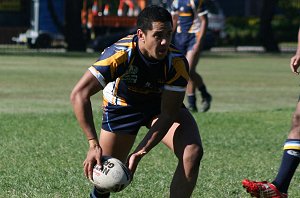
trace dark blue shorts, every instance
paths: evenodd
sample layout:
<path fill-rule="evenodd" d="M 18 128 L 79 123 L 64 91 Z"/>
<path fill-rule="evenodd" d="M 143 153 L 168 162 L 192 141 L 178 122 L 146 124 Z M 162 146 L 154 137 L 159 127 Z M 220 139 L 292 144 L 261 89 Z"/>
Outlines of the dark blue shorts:
<path fill-rule="evenodd" d="M 140 107 L 125 106 L 113 105 L 109 103 L 105 106 L 103 108 L 102 129 L 112 132 L 117 133 L 136 135 L 142 126 L 150 126 L 151 122 L 156 116 L 160 114 L 160 104 L 149 106 L 144 105 L 145 107 L 140 106 Z"/>
<path fill-rule="evenodd" d="M 186 52 L 192 49 L 195 44 L 197 40 L 196 33 L 176 33 L 173 39 L 174 39 L 173 42 L 176 47 L 184 54 L 188 53 Z"/>

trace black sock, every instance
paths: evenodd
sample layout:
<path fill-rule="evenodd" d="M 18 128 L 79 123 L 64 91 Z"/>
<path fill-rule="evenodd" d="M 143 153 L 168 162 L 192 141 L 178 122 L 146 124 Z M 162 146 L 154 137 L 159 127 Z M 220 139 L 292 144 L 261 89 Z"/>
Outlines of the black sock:
<path fill-rule="evenodd" d="M 300 160 L 300 140 L 298 139 L 287 139 L 287 140 L 284 146 L 284 151 L 280 168 L 279 169 L 278 173 L 275 179 L 272 183 L 277 187 L 280 192 L 287 193 L 290 183 L 295 172 L 299 164 Z"/>
<path fill-rule="evenodd" d="M 200 86 L 202 87 L 198 87 L 199 92 L 200 91 L 202 98 L 206 98 L 209 97 L 209 93 L 208 93 L 205 85 Z"/>
<path fill-rule="evenodd" d="M 189 107 L 196 107 L 196 96 L 193 94 L 187 96 L 188 98 Z"/>
<path fill-rule="evenodd" d="M 110 193 L 105 193 L 103 194 L 98 191 L 96 187 L 95 186 L 90 194 L 90 198 L 109 198 L 110 197 Z"/>

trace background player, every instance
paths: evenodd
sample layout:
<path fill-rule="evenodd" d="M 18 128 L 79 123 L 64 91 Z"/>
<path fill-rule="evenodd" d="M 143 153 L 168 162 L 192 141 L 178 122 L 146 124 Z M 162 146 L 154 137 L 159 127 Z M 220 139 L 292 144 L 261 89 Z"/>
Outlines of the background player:
<path fill-rule="evenodd" d="M 194 112 L 198 111 L 196 104 L 196 88 L 200 91 L 202 98 L 202 106 L 199 112 L 204 112 L 209 111 L 212 97 L 208 92 L 205 84 L 201 76 L 197 73 L 196 69 L 200 55 L 201 47 L 202 49 L 203 42 L 207 29 L 208 23 L 207 14 L 208 12 L 202 0 L 174 0 L 171 7 L 173 20 L 174 29 L 177 24 L 176 33 L 174 39 L 174 43 L 178 49 L 182 51 L 186 56 L 189 63 L 190 73 L 190 79 L 188 83 L 187 92 L 188 101 L 189 105 L 189 109 Z"/>

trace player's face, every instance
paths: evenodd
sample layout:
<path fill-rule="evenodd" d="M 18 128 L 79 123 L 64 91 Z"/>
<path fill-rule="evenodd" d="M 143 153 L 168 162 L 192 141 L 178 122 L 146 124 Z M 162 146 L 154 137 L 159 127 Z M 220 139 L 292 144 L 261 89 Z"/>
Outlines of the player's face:
<path fill-rule="evenodd" d="M 172 37 L 172 26 L 170 22 L 164 22 L 166 23 L 158 22 L 153 22 L 152 25 L 152 30 L 149 30 L 145 33 L 140 30 L 138 30 L 139 40 L 139 47 L 141 51 L 147 58 L 152 59 L 160 60 L 165 58 L 168 52 L 168 49 L 170 45 Z"/>

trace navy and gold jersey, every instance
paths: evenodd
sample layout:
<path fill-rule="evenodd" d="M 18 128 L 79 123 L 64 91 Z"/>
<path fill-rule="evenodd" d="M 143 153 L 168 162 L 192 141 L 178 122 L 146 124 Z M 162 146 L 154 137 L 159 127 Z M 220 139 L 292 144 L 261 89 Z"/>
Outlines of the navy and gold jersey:
<path fill-rule="evenodd" d="M 171 13 L 174 15 L 178 15 L 177 30 L 175 30 L 179 33 L 195 33 L 199 32 L 200 28 L 200 21 L 199 16 L 201 16 L 207 14 L 208 12 L 204 3 L 203 0 L 174 0 L 171 7 Z"/>
<path fill-rule="evenodd" d="M 158 60 L 154 62 L 147 60 L 141 53 L 137 46 L 138 39 L 136 35 L 129 35 L 104 50 L 99 58 L 89 69 L 91 73 L 95 76 L 104 88 L 103 92 L 104 104 L 107 103 L 124 106 L 133 105 L 145 105 L 160 104 L 162 90 L 164 89 L 183 92 L 185 91 L 187 83 L 189 77 L 188 72 L 188 64 L 186 58 L 173 46 L 169 46 L 168 55 L 162 60 Z"/>

